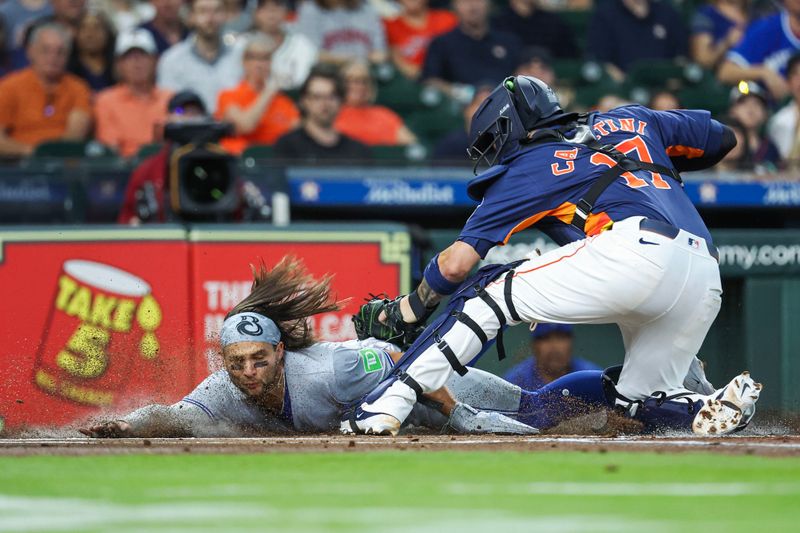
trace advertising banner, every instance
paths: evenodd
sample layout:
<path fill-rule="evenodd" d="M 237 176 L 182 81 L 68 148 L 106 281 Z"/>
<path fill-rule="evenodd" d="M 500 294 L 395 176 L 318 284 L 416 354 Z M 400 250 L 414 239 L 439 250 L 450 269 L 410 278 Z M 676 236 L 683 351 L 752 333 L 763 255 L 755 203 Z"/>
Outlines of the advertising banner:
<path fill-rule="evenodd" d="M 187 247 L 182 230 L 69 230 L 1 233 L 0 292 L 4 297 L 0 311 L 0 342 L 4 349 L 0 359 L 0 415 L 8 427 L 66 423 L 104 409 L 126 409 L 143 397 L 162 402 L 176 399 L 178 392 L 192 384 L 191 355 L 186 339 L 191 335 L 187 284 L 174 282 L 188 277 Z"/>
<path fill-rule="evenodd" d="M 321 314 L 311 318 L 317 336 L 322 340 L 337 341 L 355 338 L 351 317 L 368 293 L 385 292 L 393 296 L 408 291 L 410 239 L 406 231 L 361 230 L 344 230 L 328 223 L 324 228 L 303 230 L 251 229 L 222 229 L 218 226 L 195 226 L 190 233 L 193 272 L 192 297 L 194 301 L 192 323 L 199 325 L 195 332 L 195 345 L 198 353 L 195 374 L 202 377 L 221 367 L 220 351 L 217 334 L 227 312 L 249 293 L 252 281 L 251 265 L 256 266 L 261 260 L 269 269 L 287 254 L 301 258 L 312 274 L 318 278 L 329 273 L 334 275 L 332 289 L 339 299 L 350 299 L 340 311 Z"/>
<path fill-rule="evenodd" d="M 351 298 L 342 310 L 312 318 L 316 333 L 321 340 L 342 340 L 355 337 L 350 318 L 368 292 L 386 292 L 393 295 L 408 291 L 410 238 L 403 227 L 335 226 L 324 229 L 278 230 L 266 225 L 245 230 L 227 225 L 203 228 L 115 229 L 0 231 L 0 294 L 4 295 L 0 313 L 0 340 L 4 349 L 0 357 L 0 429 L 61 425 L 102 413 L 126 412 L 145 403 L 173 403 L 221 365 L 217 335 L 225 313 L 249 293 L 252 280 L 250 265 L 262 262 L 270 268 L 288 253 L 302 259 L 313 275 L 334 274 L 333 289 L 339 299 Z"/>
<path fill-rule="evenodd" d="M 468 168 L 371 168 L 367 167 L 349 168 L 299 168 L 287 168 L 287 178 L 292 205 L 299 206 L 379 207 L 394 208 L 432 206 L 471 208 L 478 204 L 467 195 L 466 184 L 473 176 Z"/>

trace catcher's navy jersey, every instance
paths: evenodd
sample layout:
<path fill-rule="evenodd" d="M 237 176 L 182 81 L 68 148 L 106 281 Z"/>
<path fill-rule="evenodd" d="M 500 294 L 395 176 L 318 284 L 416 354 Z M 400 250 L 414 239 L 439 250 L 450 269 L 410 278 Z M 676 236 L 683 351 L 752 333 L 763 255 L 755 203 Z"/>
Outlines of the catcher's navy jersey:
<path fill-rule="evenodd" d="M 472 183 L 493 180 L 483 194 L 483 200 L 468 220 L 459 239 L 473 246 L 482 257 L 496 244 L 505 244 L 514 233 L 534 225 L 562 245 L 585 236 L 570 224 L 577 203 L 601 174 L 615 163 L 610 157 L 581 145 L 565 142 L 550 142 L 537 145 L 513 155 L 476 178 Z M 721 124 L 711 118 L 709 112 L 697 110 L 655 111 L 637 105 L 621 107 L 606 113 L 595 113 L 588 120 L 595 137 L 603 144 L 612 144 L 620 151 L 644 162 L 651 162 L 671 168 L 670 156 L 692 158 L 719 151 L 723 130 Z M 710 244 L 711 238 L 705 224 L 678 182 L 670 176 L 645 171 L 625 172 L 601 194 L 585 225 L 586 235 L 591 236 L 611 227 L 614 222 L 633 216 L 641 216 L 669 223 L 705 239 Z"/>

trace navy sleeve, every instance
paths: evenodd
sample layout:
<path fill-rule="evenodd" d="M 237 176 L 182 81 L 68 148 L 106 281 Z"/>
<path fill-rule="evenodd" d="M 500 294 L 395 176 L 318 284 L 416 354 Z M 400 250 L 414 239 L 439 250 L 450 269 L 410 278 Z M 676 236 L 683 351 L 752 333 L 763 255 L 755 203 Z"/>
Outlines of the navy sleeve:
<path fill-rule="evenodd" d="M 474 248 L 479 255 L 481 259 L 484 259 L 488 253 L 498 243 L 477 237 L 468 237 L 462 235 L 457 238 L 457 240 L 465 243 Z"/>
<path fill-rule="evenodd" d="M 511 217 L 509 211 L 512 205 L 503 206 L 501 202 L 488 201 L 486 197 L 472 213 L 457 239 L 473 247 L 483 259 L 494 246 L 502 243 L 520 221 L 519 217 Z"/>
<path fill-rule="evenodd" d="M 653 111 L 647 110 L 647 119 L 651 126 L 656 126 L 660 134 L 662 142 L 669 156 L 685 156 L 689 158 L 700 157 L 707 152 L 715 152 L 719 150 L 722 129 L 721 124 L 711 118 L 710 112 L 705 110 L 685 110 Z"/>
<path fill-rule="evenodd" d="M 729 143 L 730 130 L 717 121 L 711 118 L 710 112 L 703 110 L 687 110 L 653 111 L 648 110 L 650 123 L 658 128 L 666 152 L 675 167 L 678 171 L 701 170 L 716 164 L 736 143 Z"/>

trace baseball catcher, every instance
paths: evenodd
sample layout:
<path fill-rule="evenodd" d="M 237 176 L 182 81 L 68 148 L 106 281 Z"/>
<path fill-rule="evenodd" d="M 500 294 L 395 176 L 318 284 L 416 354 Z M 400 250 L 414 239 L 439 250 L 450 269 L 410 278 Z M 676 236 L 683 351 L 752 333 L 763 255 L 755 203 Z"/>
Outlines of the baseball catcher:
<path fill-rule="evenodd" d="M 563 112 L 553 89 L 534 77 L 508 77 L 484 101 L 472 117 L 469 153 L 478 165 L 485 162 L 489 168 L 470 182 L 466 192 L 480 203 L 468 219 L 457 241 L 430 260 L 419 287 L 378 316 L 396 332 L 423 322 L 442 298 L 452 294 L 447 310 L 420 335 L 397 364 L 390 378 L 381 383 L 341 425 L 343 433 L 395 434 L 420 398 L 443 385 L 453 372 L 462 375 L 506 326 L 522 323 L 619 324 L 626 351 L 621 372 L 607 374 L 614 386 L 614 406 L 650 427 L 682 428 L 703 435 L 721 435 L 743 428 L 752 417 L 761 388 L 745 371 L 714 393 L 684 386 L 696 355 L 720 307 L 722 293 L 717 252 L 708 229 L 682 187 L 680 171 L 705 169 L 719 162 L 736 144 L 734 133 L 703 110 L 654 111 L 641 106 L 623 106 L 605 113 L 577 114 Z M 513 234 L 532 226 L 542 230 L 562 247 L 515 263 L 485 267 L 463 284 L 469 272 L 493 246 L 506 244 Z M 397 310 L 406 326 L 398 325 Z"/>

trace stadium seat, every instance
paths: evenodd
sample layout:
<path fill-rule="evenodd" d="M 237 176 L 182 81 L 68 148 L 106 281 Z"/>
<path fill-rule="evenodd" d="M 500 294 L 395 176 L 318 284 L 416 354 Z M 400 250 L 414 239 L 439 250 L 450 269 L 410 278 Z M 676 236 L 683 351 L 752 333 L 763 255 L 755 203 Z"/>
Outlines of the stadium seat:
<path fill-rule="evenodd" d="M 402 115 L 419 110 L 425 107 L 421 98 L 422 85 L 407 79 L 403 76 L 399 74 L 395 74 L 390 80 L 378 84 L 376 104 L 385 106 Z"/>
<path fill-rule="evenodd" d="M 68 159 L 91 158 L 102 158 L 117 157 L 115 151 L 109 147 L 95 141 L 73 141 L 56 140 L 52 141 L 46 141 L 37 145 L 32 156 L 34 158 L 61 158 Z"/>
<path fill-rule="evenodd" d="M 141 146 L 137 152 L 136 158 L 141 160 L 156 154 L 162 149 L 164 143 L 149 143 Z"/>
<path fill-rule="evenodd" d="M 683 81 L 684 66 L 677 63 L 671 60 L 649 60 L 647 61 L 637 62 L 628 69 L 628 80 L 634 85 L 642 86 L 654 89 L 665 89 L 672 79 L 674 83 Z"/>
<path fill-rule="evenodd" d="M 260 162 L 271 160 L 275 157 L 274 145 L 267 145 L 255 144 L 247 147 L 243 152 L 241 156 L 241 160 L 246 167 L 253 167 Z"/>
<path fill-rule="evenodd" d="M 586 85 L 577 87 L 575 94 L 575 102 L 579 105 L 587 108 L 591 108 L 595 106 L 600 98 L 608 94 L 613 94 L 624 98 L 628 97 L 624 87 L 618 84 L 611 82 L 605 81 L 594 85 Z"/>
<path fill-rule="evenodd" d="M 705 109 L 711 112 L 714 117 L 724 117 L 727 113 L 730 103 L 730 88 L 717 82 L 715 79 L 708 79 L 697 85 L 687 86 L 678 91 L 677 95 L 683 106 L 688 109 Z"/>
<path fill-rule="evenodd" d="M 424 162 L 427 155 L 427 150 L 423 145 L 397 146 L 375 145 L 370 148 L 374 161 L 378 163 L 383 163 L 406 164 L 410 163 L 417 164 Z"/>
<path fill-rule="evenodd" d="M 415 112 L 405 117 L 406 123 L 409 129 L 417 135 L 423 143 L 427 143 L 434 144 L 446 134 L 456 129 L 464 127 L 464 121 L 460 107 L 455 102 L 449 101 L 445 101 L 433 108 Z"/>
<path fill-rule="evenodd" d="M 406 161 L 406 157 L 405 146 L 385 146 L 378 145 L 369 147 L 373 157 L 376 161 L 401 163 Z"/>
<path fill-rule="evenodd" d="M 552 65 L 558 81 L 572 86 L 576 86 L 585 83 L 583 75 L 583 69 L 584 61 L 579 59 L 555 59 Z"/>

